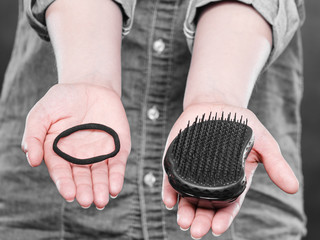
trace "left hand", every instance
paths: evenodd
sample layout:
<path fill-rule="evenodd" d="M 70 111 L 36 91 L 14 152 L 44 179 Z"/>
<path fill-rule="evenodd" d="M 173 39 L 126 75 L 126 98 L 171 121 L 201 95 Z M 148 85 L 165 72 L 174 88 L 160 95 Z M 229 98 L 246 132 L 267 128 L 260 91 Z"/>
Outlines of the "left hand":
<path fill-rule="evenodd" d="M 126 163 L 131 147 L 130 129 L 124 109 L 119 95 L 111 89 L 96 85 L 84 83 L 76 84 L 58 84 L 52 87 L 47 93 L 30 111 L 27 118 L 22 144 L 22 149 L 26 153 L 29 164 L 33 167 L 39 166 L 44 158 L 49 173 L 59 192 L 66 201 L 71 202 L 75 197 L 82 208 L 88 208 L 93 202 L 100 211 L 109 203 L 109 193 L 112 197 L 116 197 L 120 192 L 123 186 Z M 68 128 L 85 123 L 98 123 L 110 127 L 116 131 L 120 140 L 120 151 L 116 156 L 100 162 L 88 165 L 79 165 L 68 162 L 56 154 L 52 148 L 54 140 L 60 133 Z M 87 158 L 107 154 L 114 150 L 114 145 L 112 136 L 99 130 L 90 129 L 76 132 L 60 140 L 58 146 L 63 151 L 77 158 Z"/>
<path fill-rule="evenodd" d="M 205 113 L 207 117 L 211 111 L 214 115 L 216 111 L 220 117 L 223 110 L 226 115 L 230 112 L 248 119 L 248 124 L 253 130 L 255 137 L 255 143 L 245 163 L 245 171 L 247 179 L 247 185 L 245 191 L 240 195 L 236 201 L 226 207 L 217 209 L 207 209 L 195 206 L 184 198 L 180 198 L 178 205 L 178 216 L 177 221 L 180 228 L 185 230 L 189 228 L 192 238 L 199 239 L 204 236 L 211 228 L 214 235 L 219 236 L 227 230 L 238 213 L 251 184 L 253 175 L 259 163 L 263 163 L 266 170 L 272 181 L 281 189 L 287 193 L 293 194 L 297 192 L 299 187 L 298 181 L 290 167 L 282 155 L 279 147 L 276 141 L 268 131 L 251 111 L 245 108 L 222 104 L 202 103 L 203 104 L 190 105 L 181 115 L 174 125 L 169 135 L 165 149 L 165 153 L 172 140 L 178 135 L 180 129 L 184 129 L 187 125 L 188 121 L 193 122 L 196 116 L 201 116 Z M 163 201 L 167 208 L 173 208 L 177 202 L 178 194 L 169 183 L 167 174 L 164 172 L 162 191 Z"/>

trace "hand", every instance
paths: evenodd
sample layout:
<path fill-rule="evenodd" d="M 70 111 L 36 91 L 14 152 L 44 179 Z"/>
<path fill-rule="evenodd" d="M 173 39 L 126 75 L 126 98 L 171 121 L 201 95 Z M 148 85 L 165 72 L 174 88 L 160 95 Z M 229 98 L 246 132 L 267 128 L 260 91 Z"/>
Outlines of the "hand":
<path fill-rule="evenodd" d="M 123 185 L 126 162 L 131 148 L 130 131 L 126 115 L 119 96 L 113 90 L 100 86 L 85 84 L 57 84 L 50 89 L 47 93 L 30 111 L 27 118 L 22 144 L 22 149 L 26 154 L 30 165 L 34 167 L 40 165 L 44 157 L 44 159 L 51 177 L 63 198 L 70 202 L 76 197 L 77 201 L 84 208 L 88 208 L 94 202 L 97 208 L 102 210 L 109 201 L 109 194 L 115 198 L 121 190 Z M 114 157 L 101 162 L 90 165 L 75 165 L 59 157 L 52 149 L 53 142 L 57 135 L 69 128 L 76 125 L 93 122 L 103 124 L 110 127 L 116 131 L 120 140 L 120 152 Z M 94 130 L 78 131 L 60 140 L 58 145 L 61 150 L 77 158 L 87 158 L 112 152 L 115 148 L 112 136 L 102 131 Z"/>
<path fill-rule="evenodd" d="M 187 125 L 188 121 L 193 122 L 196 116 L 202 116 L 205 112 L 208 117 L 211 111 L 214 115 L 216 111 L 221 116 L 222 110 L 226 115 L 230 112 L 248 119 L 248 124 L 253 130 L 255 137 L 255 143 L 245 163 L 245 171 L 247 179 L 247 187 L 237 200 L 227 207 L 216 209 L 208 209 L 196 207 L 184 198 L 180 198 L 178 205 L 178 225 L 183 229 L 187 229 L 191 227 L 190 231 L 193 238 L 199 239 L 205 235 L 211 228 L 214 235 L 219 236 L 227 230 L 238 213 L 248 190 L 251 184 L 253 175 L 258 164 L 262 162 L 269 176 L 274 183 L 285 192 L 292 194 L 298 192 L 299 184 L 293 172 L 281 154 L 278 144 L 268 131 L 251 111 L 247 109 L 228 105 L 203 103 L 205 104 L 190 105 L 181 115 L 174 125 L 169 135 L 165 149 L 166 150 L 174 138 L 179 132 L 180 129 L 184 129 Z M 178 198 L 178 193 L 169 184 L 167 175 L 164 172 L 163 185 L 163 201 L 167 208 L 173 208 L 176 203 Z"/>

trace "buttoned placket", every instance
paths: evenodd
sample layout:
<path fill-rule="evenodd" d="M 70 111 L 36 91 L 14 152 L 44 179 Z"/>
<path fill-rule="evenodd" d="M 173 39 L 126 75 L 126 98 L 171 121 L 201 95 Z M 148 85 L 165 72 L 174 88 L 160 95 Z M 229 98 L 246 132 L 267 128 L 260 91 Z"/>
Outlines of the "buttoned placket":
<path fill-rule="evenodd" d="M 157 40 L 153 43 L 153 49 L 156 53 L 160 54 L 164 51 L 165 47 L 165 43 L 164 42 L 161 38 Z"/>
<path fill-rule="evenodd" d="M 149 37 L 148 56 L 148 67 L 147 80 L 145 92 L 145 101 L 142 107 L 144 108 L 143 133 L 144 133 L 142 145 L 141 161 L 143 162 L 142 166 L 143 176 L 142 183 L 143 191 L 140 192 L 140 200 L 144 206 L 141 211 L 142 219 L 142 227 L 144 239 L 166 239 L 166 235 L 164 223 L 164 205 L 161 198 L 162 176 L 162 160 L 163 150 L 166 140 L 166 136 L 164 130 L 166 126 L 166 117 L 168 87 L 172 58 L 170 51 L 172 47 L 172 35 L 174 24 L 171 23 L 175 20 L 175 15 L 177 1 L 166 1 L 158 0 L 155 4 L 152 26 Z"/>
<path fill-rule="evenodd" d="M 153 121 L 155 121 L 159 118 L 160 114 L 159 111 L 155 105 L 154 105 L 148 110 L 147 114 L 149 119 Z"/>

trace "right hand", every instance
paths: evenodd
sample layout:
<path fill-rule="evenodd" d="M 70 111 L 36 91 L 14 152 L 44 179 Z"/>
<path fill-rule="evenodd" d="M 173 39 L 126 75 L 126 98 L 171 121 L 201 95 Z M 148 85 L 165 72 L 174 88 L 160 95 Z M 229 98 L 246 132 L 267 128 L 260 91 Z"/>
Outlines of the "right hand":
<path fill-rule="evenodd" d="M 113 90 L 100 86 L 89 84 L 57 84 L 50 89 L 47 93 L 30 111 L 27 118 L 22 144 L 22 149 L 26 153 L 29 164 L 33 167 L 40 165 L 43 159 L 44 159 L 51 177 L 63 198 L 70 202 L 76 198 L 79 204 L 84 208 L 88 208 L 93 202 L 98 209 L 103 209 L 109 201 L 109 194 L 115 198 L 120 192 L 123 185 L 126 162 L 131 149 L 130 129 L 124 109 L 119 96 Z M 120 140 L 120 152 L 114 157 L 101 162 L 90 165 L 76 165 L 68 162 L 60 157 L 53 151 L 52 147 L 54 139 L 63 131 L 71 127 L 86 123 L 100 123 L 112 128 L 117 132 Z M 74 133 L 60 140 L 58 145 L 61 150 L 77 158 L 88 158 L 109 153 L 114 150 L 114 145 L 112 136 L 104 132 L 95 130 L 82 130 Z"/>
<path fill-rule="evenodd" d="M 248 109 L 221 103 L 199 103 L 188 106 L 180 116 L 170 131 L 164 153 L 166 152 L 169 145 L 178 134 L 180 129 L 184 129 L 190 120 L 191 124 L 197 116 L 201 116 L 205 113 L 207 117 L 211 113 L 218 113 L 219 117 L 223 111 L 226 114 L 230 113 L 233 117 L 235 113 L 239 116 L 243 116 L 244 119 L 248 119 L 248 124 L 253 130 L 255 137 L 254 145 L 248 157 L 245 162 L 245 170 L 247 181 L 246 189 L 235 201 L 224 207 L 213 209 L 204 208 L 195 205 L 186 198 L 178 198 L 178 194 L 170 184 L 166 172 L 163 176 L 162 195 L 164 203 L 168 209 L 173 208 L 178 201 L 178 210 L 177 215 L 180 217 L 176 220 L 181 229 L 190 229 L 191 236 L 195 239 L 200 239 L 211 229 L 213 234 L 218 236 L 224 233 L 230 226 L 232 222 L 239 212 L 245 197 L 250 187 L 255 170 L 259 163 L 263 163 L 266 171 L 272 181 L 281 189 L 286 193 L 293 194 L 297 192 L 299 187 L 298 181 L 291 168 L 282 155 L 278 144 L 276 141 L 255 115 L 255 114 Z"/>

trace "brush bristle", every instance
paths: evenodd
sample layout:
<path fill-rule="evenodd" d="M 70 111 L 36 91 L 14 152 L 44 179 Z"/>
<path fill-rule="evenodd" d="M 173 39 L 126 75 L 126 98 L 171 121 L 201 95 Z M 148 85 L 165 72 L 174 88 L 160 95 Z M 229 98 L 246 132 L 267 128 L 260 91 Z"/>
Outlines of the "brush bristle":
<path fill-rule="evenodd" d="M 230 113 L 226 119 L 222 114 L 219 119 L 216 113 L 214 117 L 211 114 L 205 121 L 205 115 L 200 119 L 196 118 L 192 125 L 189 124 L 183 131 L 180 131 L 173 143 L 172 155 L 176 166 L 176 171 L 180 177 L 188 181 L 205 186 L 223 186 L 238 181 L 241 176 L 242 165 L 243 147 L 245 143 L 245 136 L 247 129 L 247 120 L 243 121 L 242 116 L 238 121 L 235 113 L 233 120 Z"/>

